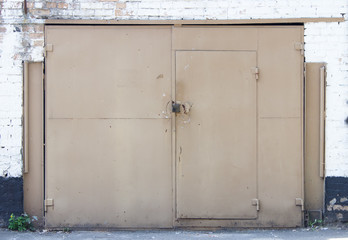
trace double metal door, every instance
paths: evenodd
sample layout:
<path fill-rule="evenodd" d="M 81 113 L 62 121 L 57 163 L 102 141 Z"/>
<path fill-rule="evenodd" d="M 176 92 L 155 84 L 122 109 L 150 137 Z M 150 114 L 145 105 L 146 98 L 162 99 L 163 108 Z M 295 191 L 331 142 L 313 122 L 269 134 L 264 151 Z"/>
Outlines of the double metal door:
<path fill-rule="evenodd" d="M 46 26 L 46 44 L 51 46 L 52 51 L 47 52 L 46 65 L 46 129 L 46 164 L 45 197 L 47 201 L 46 227 L 77 227 L 168 228 L 176 226 L 296 226 L 302 223 L 301 209 L 295 204 L 295 198 L 302 198 L 302 82 L 302 54 L 294 48 L 294 44 L 302 39 L 303 31 L 301 27 L 212 27 L 132 26 Z M 179 103 L 179 113 L 172 112 L 172 106 Z"/>

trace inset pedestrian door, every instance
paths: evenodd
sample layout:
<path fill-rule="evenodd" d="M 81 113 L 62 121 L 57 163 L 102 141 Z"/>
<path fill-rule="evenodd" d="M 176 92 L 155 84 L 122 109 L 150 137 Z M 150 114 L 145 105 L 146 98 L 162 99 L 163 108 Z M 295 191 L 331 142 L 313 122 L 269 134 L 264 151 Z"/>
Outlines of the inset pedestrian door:
<path fill-rule="evenodd" d="M 176 119 L 177 149 L 177 213 L 179 218 L 253 219 L 257 217 L 256 207 L 252 205 L 253 199 L 257 198 L 256 161 L 257 125 L 256 112 L 256 81 L 254 71 L 256 64 L 256 51 L 176 51 L 176 100 L 190 105 L 190 112 L 178 114 Z"/>

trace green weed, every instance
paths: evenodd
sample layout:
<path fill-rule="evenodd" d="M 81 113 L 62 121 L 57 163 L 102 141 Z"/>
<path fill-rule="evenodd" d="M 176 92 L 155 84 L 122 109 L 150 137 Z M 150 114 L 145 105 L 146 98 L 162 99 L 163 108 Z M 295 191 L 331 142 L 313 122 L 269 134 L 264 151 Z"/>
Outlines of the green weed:
<path fill-rule="evenodd" d="M 314 221 L 310 221 L 309 219 L 308 223 L 308 227 L 312 228 L 310 229 L 315 229 L 320 227 L 323 226 L 323 220 L 314 219 Z"/>
<path fill-rule="evenodd" d="M 15 231 L 26 231 L 28 230 L 33 231 L 35 230 L 33 226 L 32 225 L 32 221 L 37 219 L 34 218 L 32 219 L 26 214 L 25 213 L 18 217 L 17 217 L 12 213 L 10 217 L 9 222 L 8 229 Z"/>

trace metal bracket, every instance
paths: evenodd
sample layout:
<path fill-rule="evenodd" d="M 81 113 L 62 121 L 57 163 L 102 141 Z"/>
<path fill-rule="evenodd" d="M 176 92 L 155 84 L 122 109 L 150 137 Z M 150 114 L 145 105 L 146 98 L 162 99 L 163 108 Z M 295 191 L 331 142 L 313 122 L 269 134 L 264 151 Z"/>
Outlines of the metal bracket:
<path fill-rule="evenodd" d="M 28 87 L 29 81 L 29 64 L 26 60 L 23 65 L 24 81 L 24 169 L 23 167 L 24 173 L 28 173 L 29 171 L 29 126 L 28 122 L 29 118 L 28 113 L 29 115 L 29 95 L 28 97 L 29 89 L 29 85 Z"/>
<path fill-rule="evenodd" d="M 53 207 L 54 205 L 54 200 L 52 199 L 46 199 L 44 202 L 45 213 L 46 211 L 47 213 L 47 207 Z"/>
<path fill-rule="evenodd" d="M 258 80 L 259 78 L 259 68 L 257 67 L 253 67 L 255 68 L 251 68 L 252 75 L 253 74 L 255 74 L 255 79 Z"/>
<path fill-rule="evenodd" d="M 47 54 L 47 52 L 53 52 L 53 44 L 46 44 L 45 47 L 45 57 Z"/>
<path fill-rule="evenodd" d="M 260 203 L 259 199 L 252 199 L 252 206 L 256 206 L 256 210 L 259 211 L 260 209 Z"/>
<path fill-rule="evenodd" d="M 301 210 L 304 211 L 305 210 L 304 207 L 304 202 L 302 198 L 296 198 L 295 201 L 296 206 L 301 206 Z"/>
<path fill-rule="evenodd" d="M 301 51 L 301 55 L 304 55 L 304 43 L 300 42 L 296 42 L 294 45 L 295 50 L 297 50 Z"/>
<path fill-rule="evenodd" d="M 46 44 L 45 49 L 46 52 L 52 52 L 53 50 L 53 44 Z"/>
<path fill-rule="evenodd" d="M 325 153 L 324 155 L 325 149 L 325 121 L 326 117 L 325 102 L 325 98 L 326 78 L 326 68 L 327 67 L 323 66 L 320 69 L 320 148 L 319 157 L 320 163 L 319 174 L 321 178 L 325 178 Z"/>

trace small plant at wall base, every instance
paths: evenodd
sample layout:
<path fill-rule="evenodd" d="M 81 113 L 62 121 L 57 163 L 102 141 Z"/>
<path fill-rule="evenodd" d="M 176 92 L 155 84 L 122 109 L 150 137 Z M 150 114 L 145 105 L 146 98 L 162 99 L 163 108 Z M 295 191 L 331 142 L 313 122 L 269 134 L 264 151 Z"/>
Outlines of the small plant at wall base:
<path fill-rule="evenodd" d="M 312 228 L 310 229 L 315 229 L 321 227 L 323 225 L 323 221 L 319 219 L 315 219 L 313 222 L 311 221 L 308 222 L 308 227 Z"/>
<path fill-rule="evenodd" d="M 8 229 L 15 231 L 24 231 L 28 230 L 33 231 L 35 230 L 33 226 L 32 225 L 32 221 L 36 220 L 36 218 L 30 219 L 30 217 L 25 213 L 18 217 L 17 217 L 12 213 L 9 220 L 9 224 Z"/>

